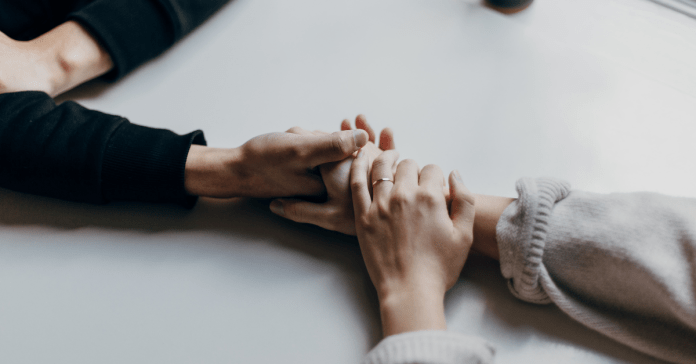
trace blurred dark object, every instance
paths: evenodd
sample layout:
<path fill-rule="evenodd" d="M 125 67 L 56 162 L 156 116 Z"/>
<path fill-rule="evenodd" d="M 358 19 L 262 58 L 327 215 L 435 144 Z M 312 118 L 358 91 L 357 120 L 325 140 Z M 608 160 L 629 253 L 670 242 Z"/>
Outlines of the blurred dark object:
<path fill-rule="evenodd" d="M 484 4 L 489 7 L 502 13 L 509 14 L 516 13 L 521 11 L 525 9 L 531 4 L 533 0 L 484 0 Z"/>
<path fill-rule="evenodd" d="M 692 18 L 696 19 L 696 0 L 649 0 L 658 4 L 681 13 Z"/>

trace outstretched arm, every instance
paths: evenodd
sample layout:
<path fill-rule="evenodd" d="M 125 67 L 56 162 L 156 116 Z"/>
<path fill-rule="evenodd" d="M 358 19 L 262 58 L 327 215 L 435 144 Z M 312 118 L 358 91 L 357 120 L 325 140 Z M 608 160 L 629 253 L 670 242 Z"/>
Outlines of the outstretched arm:
<path fill-rule="evenodd" d="M 223 197 L 247 196 L 264 197 L 307 195 L 321 196 L 326 191 L 317 170 L 317 165 L 342 160 L 367 143 L 368 137 L 364 130 L 338 132 L 324 135 L 304 135 L 293 133 L 271 133 L 254 138 L 240 147 L 229 149 L 207 148 L 201 130 L 182 136 L 167 130 L 150 128 L 133 124 L 121 117 L 87 109 L 71 101 L 57 105 L 47 94 L 39 92 L 0 93 L 0 187 L 22 192 L 75 201 L 97 203 L 116 201 L 165 202 L 192 206 L 196 196 Z"/>

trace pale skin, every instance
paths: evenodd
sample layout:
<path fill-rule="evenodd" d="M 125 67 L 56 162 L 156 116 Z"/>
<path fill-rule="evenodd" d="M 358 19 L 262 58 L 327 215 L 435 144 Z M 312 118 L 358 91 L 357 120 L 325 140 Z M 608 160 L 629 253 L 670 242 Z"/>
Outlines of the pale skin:
<path fill-rule="evenodd" d="M 387 336 L 409 331 L 446 329 L 444 310 L 444 295 L 455 283 L 463 267 L 473 241 L 473 228 L 475 212 L 475 199 L 462 182 L 457 172 L 452 172 L 449 177 L 451 206 L 448 212 L 447 197 L 443 192 L 445 181 L 442 171 L 436 165 L 427 165 L 421 170 L 413 160 L 405 160 L 399 163 L 394 172 L 398 157 L 397 151 L 387 151 L 375 159 L 371 174 L 368 169 L 369 163 L 365 153 L 361 151 L 353 162 L 350 179 L 358 239 L 368 272 L 378 294 L 384 335 Z M 369 186 L 374 184 L 373 193 L 369 192 Z"/>
<path fill-rule="evenodd" d="M 272 211 L 277 214 L 288 217 L 297 222 L 308 222 L 330 230 L 341 232 L 350 235 L 356 235 L 353 213 L 353 206 L 351 198 L 349 182 L 350 167 L 352 163 L 352 158 L 347 158 L 341 161 L 321 165 L 319 169 L 327 191 L 327 200 L 321 204 L 299 199 L 279 199 L 272 202 L 270 206 Z M 376 158 L 384 151 L 394 149 L 394 139 L 391 129 L 387 128 L 381 131 L 378 145 L 375 133 L 363 115 L 358 115 L 355 120 L 356 130 L 363 130 L 367 132 L 369 141 L 362 149 L 371 163 Z M 342 122 L 341 128 L 344 132 L 354 130 L 347 119 Z M 312 132 L 298 130 L 299 133 L 321 135 L 326 133 L 318 131 Z"/>
<path fill-rule="evenodd" d="M 8 37 L 4 33 L 0 32 L 0 63 L 0 93 L 26 91 L 42 91 L 52 96 L 56 96 L 85 82 L 105 74 L 113 68 L 113 63 L 110 56 L 91 35 L 79 23 L 72 21 L 68 21 L 35 39 L 28 41 L 17 41 Z"/>
<path fill-rule="evenodd" d="M 514 199 L 503 197 L 471 194 L 465 187 L 458 172 L 450 173 L 448 185 L 439 167 L 430 164 L 421 170 L 411 159 L 397 164 L 398 154 L 393 149 L 393 136 L 389 130 L 387 145 L 380 141 L 381 149 L 369 144 L 360 151 L 357 158 L 330 164 L 320 168 L 327 186 L 328 200 L 324 203 L 315 203 L 293 199 L 278 199 L 271 203 L 272 212 L 293 220 L 311 223 L 329 229 L 357 236 L 368 271 L 378 293 L 384 336 L 419 330 L 446 330 L 443 296 L 455 283 L 471 250 L 495 259 L 500 259 L 496 237 L 496 225 L 504 210 Z M 360 116 L 355 123 L 366 129 L 371 130 L 364 117 Z M 372 182 L 387 177 L 395 182 L 378 182 L 372 189 Z M 349 180 L 345 180 L 345 168 L 351 168 Z M 342 129 L 351 127 L 345 120 Z"/>
<path fill-rule="evenodd" d="M 321 166 L 320 170 L 327 187 L 328 200 L 323 203 L 315 203 L 297 199 L 277 199 L 271 203 L 271 209 L 274 213 L 294 221 L 302 223 L 308 223 L 350 235 L 357 235 L 353 218 L 353 205 L 349 185 L 348 172 L 353 161 L 348 159 L 342 161 Z M 496 225 L 505 208 L 515 199 L 505 197 L 475 194 L 476 212 L 473 229 L 474 238 L 472 250 L 489 257 L 498 260 L 499 255 L 496 237 Z M 376 140 L 375 133 L 363 115 L 359 115 L 356 119 L 355 123 L 358 129 L 366 130 L 369 136 L 369 142 L 364 149 L 370 164 L 384 151 L 394 149 L 394 137 L 391 129 L 385 129 L 380 133 L 379 148 L 375 144 Z M 349 120 L 344 120 L 341 125 L 341 130 L 352 130 Z M 449 189 L 444 186 L 443 191 L 450 205 Z"/>

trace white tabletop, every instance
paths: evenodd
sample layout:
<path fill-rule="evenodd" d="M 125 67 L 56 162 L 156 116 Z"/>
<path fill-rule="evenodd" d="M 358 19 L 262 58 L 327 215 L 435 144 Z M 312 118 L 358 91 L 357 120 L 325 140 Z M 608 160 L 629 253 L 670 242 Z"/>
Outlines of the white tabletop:
<path fill-rule="evenodd" d="M 441 165 L 446 172 L 457 167 L 473 192 L 514 196 L 514 182 L 521 176 L 551 176 L 569 180 L 575 188 L 601 192 L 645 190 L 696 198 L 696 178 L 692 158 L 696 153 L 696 20 L 645 0 L 538 0 L 525 12 L 511 17 L 498 14 L 473 1 L 453 0 L 265 0 L 235 0 L 169 52 L 115 84 L 93 82 L 59 98 L 78 100 L 87 107 L 128 117 L 132 122 L 183 133 L 202 128 L 211 147 L 236 147 L 255 135 L 299 125 L 308 129 L 336 130 L 341 120 L 364 112 L 375 128 L 393 127 L 401 157 Z M 173 206 L 116 203 L 104 206 L 77 204 L 0 190 L 0 362 L 11 363 L 355 363 L 380 340 L 379 316 L 374 295 L 354 238 L 282 220 L 268 212 L 267 201 L 201 199 L 192 212 Z M 508 292 L 495 262 L 473 257 L 446 301 L 448 325 L 453 330 L 484 337 L 497 345 L 497 363 L 653 363 L 657 361 L 615 343 L 569 319 L 553 306 L 536 306 L 519 301 Z"/>

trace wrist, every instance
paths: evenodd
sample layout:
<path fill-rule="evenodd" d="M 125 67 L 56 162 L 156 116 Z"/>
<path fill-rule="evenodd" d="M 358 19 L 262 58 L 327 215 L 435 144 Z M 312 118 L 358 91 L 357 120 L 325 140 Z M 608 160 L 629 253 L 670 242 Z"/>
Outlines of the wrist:
<path fill-rule="evenodd" d="M 379 295 L 381 319 L 382 318 L 383 333 L 385 337 L 405 332 L 425 330 L 446 330 L 446 325 L 444 311 L 444 290 L 440 289 L 421 289 L 408 287 L 401 290 L 386 294 Z"/>
<path fill-rule="evenodd" d="M 197 145 L 192 145 L 187 158 L 185 168 L 185 188 L 188 194 L 199 196 L 224 198 L 235 197 L 239 195 L 238 188 L 239 183 L 235 180 L 234 165 L 238 164 L 241 156 L 238 148 L 225 149 L 221 148 L 213 148 Z"/>
<path fill-rule="evenodd" d="M 494 259 L 499 260 L 499 252 L 497 242 L 496 233 L 497 223 L 506 207 L 516 199 L 504 197 L 481 195 L 475 195 L 476 202 L 475 205 L 476 211 L 473 230 L 474 238 L 472 245 L 472 250 Z"/>

